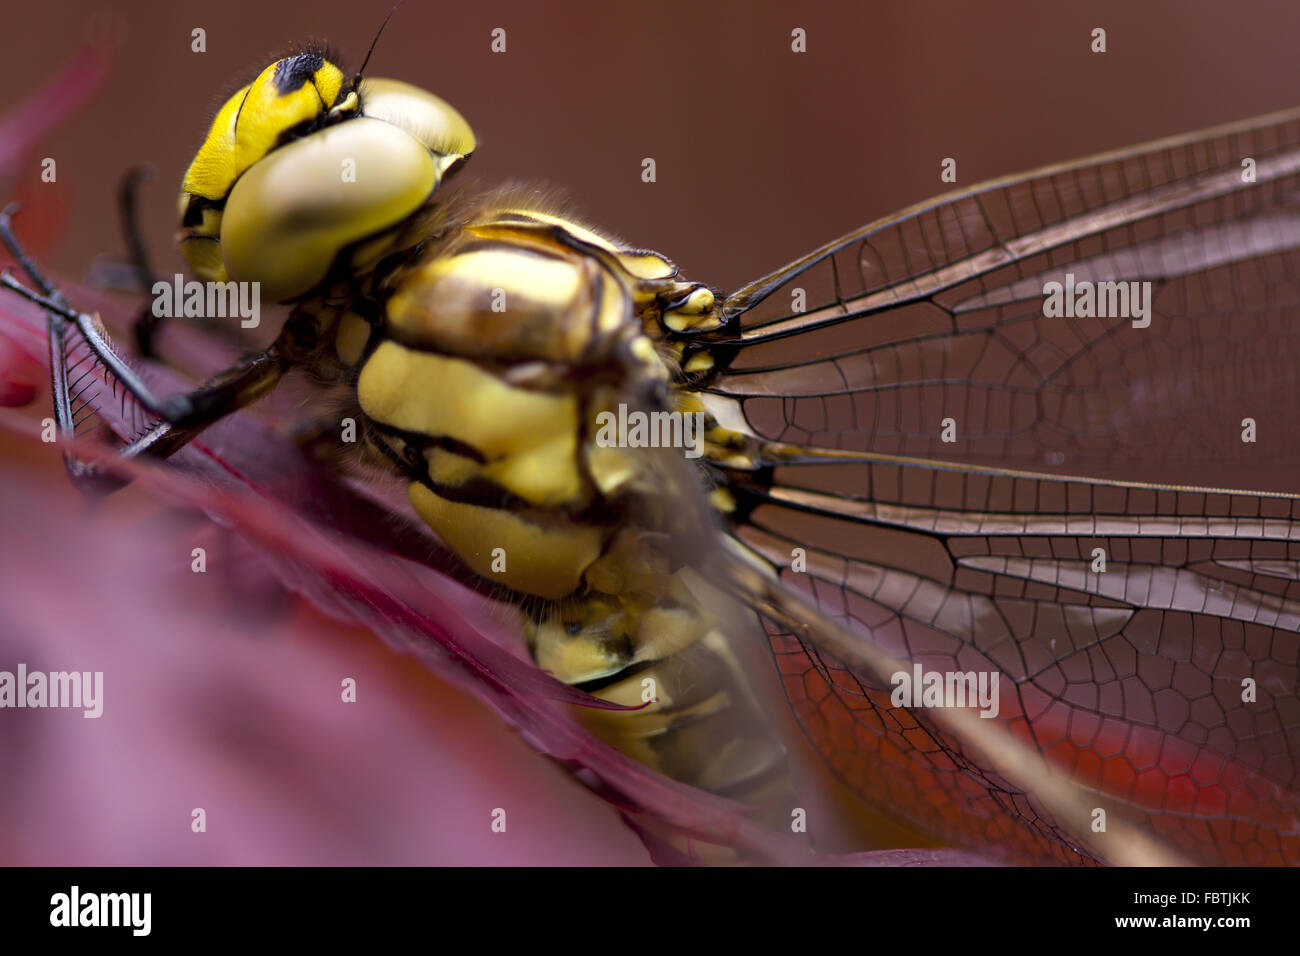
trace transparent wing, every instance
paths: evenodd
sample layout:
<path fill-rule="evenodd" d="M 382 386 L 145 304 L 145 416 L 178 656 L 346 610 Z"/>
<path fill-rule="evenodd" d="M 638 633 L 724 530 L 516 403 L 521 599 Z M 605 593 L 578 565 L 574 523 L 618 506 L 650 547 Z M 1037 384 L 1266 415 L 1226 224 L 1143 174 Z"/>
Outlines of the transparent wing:
<path fill-rule="evenodd" d="M 996 671 L 1003 685 L 998 723 L 1069 776 L 1101 808 L 1202 862 L 1256 863 L 1300 860 L 1300 624 L 1296 486 L 1300 328 L 1294 321 L 1300 271 L 1300 113 L 1291 112 L 994 182 L 912 208 L 823 248 L 728 298 L 729 326 L 708 343 L 721 368 L 702 388 L 710 411 L 745 441 L 719 471 L 737 498 L 735 535 L 795 592 L 810 596 L 826 618 L 903 661 L 941 672 Z M 957 842 L 1000 848 L 1024 859 L 1071 862 L 1097 857 L 1079 838 L 1093 821 L 1065 818 L 1002 773 L 932 711 L 892 707 L 888 682 L 843 661 L 817 633 L 769 613 L 768 631 L 787 694 L 807 736 L 834 770 L 862 794 Z M 1044 284 L 1080 280 L 1152 283 L 1150 319 L 1044 316 Z M 792 568 L 798 548 L 806 555 L 806 571 Z"/>
<path fill-rule="evenodd" d="M 791 588 L 811 597 L 823 613 L 901 660 L 930 672 L 999 674 L 998 720 L 1109 808 L 1206 863 L 1275 863 L 1300 859 L 1300 782 L 1297 778 L 1300 594 L 1297 501 L 1286 497 L 1159 492 L 1139 487 L 877 465 L 860 501 L 775 480 L 766 491 L 745 493 L 755 510 L 734 531 Z M 806 734 L 833 769 L 859 792 L 957 843 L 1009 849 L 1018 856 L 1045 861 L 1072 861 L 1088 854 L 1070 836 L 1093 821 L 1056 819 L 920 710 L 892 707 L 893 685 L 842 663 L 819 642 L 770 619 L 768 631 L 787 695 Z M 906 487 L 930 491 L 928 505 L 907 503 Z M 792 569 L 796 547 L 806 553 L 806 572 Z"/>
<path fill-rule="evenodd" d="M 1300 113 L 1291 112 L 979 186 L 870 225 L 731 295 L 725 309 L 737 320 L 727 341 L 709 345 L 730 364 L 707 387 L 715 403 L 767 440 L 1069 474 L 1289 491 L 1300 451 L 1290 439 L 1300 421 L 1292 387 L 1300 373 L 1300 326 L 1291 320 L 1300 300 L 1296 251 L 1300 243 Z M 1136 329 L 1130 319 L 1045 317 L 1043 286 L 1070 273 L 1078 281 L 1151 282 L 1150 326 Z M 1258 423 L 1259 441 L 1243 450 L 1241 420 L 1250 416 Z M 956 441 L 944 442 L 942 421 L 953 418 Z"/>

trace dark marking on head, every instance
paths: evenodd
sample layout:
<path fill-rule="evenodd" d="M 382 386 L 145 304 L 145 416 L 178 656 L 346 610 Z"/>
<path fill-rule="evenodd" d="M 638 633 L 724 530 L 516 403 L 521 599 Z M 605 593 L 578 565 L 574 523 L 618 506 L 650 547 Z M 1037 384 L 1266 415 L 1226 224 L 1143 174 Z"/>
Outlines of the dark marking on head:
<path fill-rule="evenodd" d="M 325 63 L 323 56 L 317 52 L 309 52 L 288 57 L 277 62 L 272 79 L 279 94 L 283 96 L 298 90 L 306 83 L 312 80 L 313 76 Z"/>
<path fill-rule="evenodd" d="M 236 140 L 238 139 L 238 126 L 242 115 L 242 111 L 245 104 L 252 89 L 252 85 L 250 84 L 240 101 L 239 107 L 237 108 L 233 125 L 233 135 Z"/>
<path fill-rule="evenodd" d="M 193 227 L 201 224 L 203 220 L 203 211 L 208 208 L 212 208 L 220 210 L 224 209 L 226 199 L 214 200 L 192 194 L 189 197 L 181 225 L 185 227 Z"/>

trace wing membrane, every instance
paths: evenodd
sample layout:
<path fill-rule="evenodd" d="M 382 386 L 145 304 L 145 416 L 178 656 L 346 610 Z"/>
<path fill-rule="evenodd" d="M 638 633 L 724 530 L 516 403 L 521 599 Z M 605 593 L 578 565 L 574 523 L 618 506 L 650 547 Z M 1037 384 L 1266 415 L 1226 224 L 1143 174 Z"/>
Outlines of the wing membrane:
<path fill-rule="evenodd" d="M 794 592 L 811 596 L 826 617 L 901 660 L 941 672 L 994 671 L 1004 681 L 1000 722 L 1115 816 L 1204 863 L 1275 863 L 1300 861 L 1300 524 L 1296 490 L 1300 427 L 1300 323 L 1300 110 L 988 183 L 872 224 L 735 293 L 727 300 L 728 338 L 713 342 L 722 370 L 703 386 L 707 407 L 746 443 L 720 470 L 738 500 L 735 536 Z M 861 793 L 948 838 L 1041 862 L 1086 862 L 1100 857 L 1079 838 L 1093 821 L 1061 817 L 924 710 L 892 707 L 888 683 L 838 658 L 830 643 L 769 613 L 768 632 L 787 694 L 806 734 L 834 770 Z M 1073 318 L 1044 316 L 1044 283 L 1145 280 L 1153 289 L 1149 327 L 1136 327 L 1131 316 Z M 1244 418 L 1260 429 L 1257 442 L 1243 442 Z M 791 569 L 796 548 L 806 556 L 806 571 Z"/>
<path fill-rule="evenodd" d="M 1300 326 L 1292 320 L 1300 301 L 1300 122 L 1292 112 L 980 186 L 873 224 L 732 295 L 726 303 L 739 325 L 723 354 L 733 355 L 725 372 L 707 385 L 713 401 L 764 439 L 1049 472 L 1290 491 L 1300 451 L 1289 438 L 1300 425 L 1292 388 L 1300 373 Z M 1045 317 L 1043 285 L 1068 273 L 1078 281 L 1151 282 L 1150 327 L 1134 328 L 1131 319 Z M 1242 419 L 1254 419 L 1260 439 L 1243 450 Z M 794 289 L 804 290 L 807 312 L 790 312 Z M 956 441 L 944 441 L 941 422 L 954 420 Z M 1255 162 L 1256 180 L 1243 182 L 1244 159 Z"/>
<path fill-rule="evenodd" d="M 810 595 L 827 615 L 899 658 L 938 672 L 997 672 L 1002 680 L 999 720 L 1108 807 L 1205 863 L 1276 863 L 1300 858 L 1298 662 L 1300 658 L 1300 501 L 1287 497 L 1163 491 L 1132 485 L 1030 479 L 936 471 L 920 465 L 861 465 L 866 495 L 858 499 L 795 484 L 784 473 L 766 490 L 741 492 L 754 509 L 735 534 L 789 585 Z M 890 706 L 890 687 L 842 664 L 811 640 L 769 624 L 769 634 L 788 696 L 808 736 L 839 774 L 859 791 L 956 842 L 1012 849 L 1016 855 L 1045 862 L 1076 862 L 1091 858 L 1070 836 L 1091 821 L 1055 821 L 1028 795 L 1007 784 L 929 721 L 925 713 Z M 929 487 L 930 506 L 906 503 L 905 489 Z M 807 571 L 791 570 L 794 548 L 806 551 Z M 1094 571 L 1095 548 L 1104 551 L 1105 572 Z M 1255 699 L 1242 700 L 1245 679 L 1255 682 Z"/>

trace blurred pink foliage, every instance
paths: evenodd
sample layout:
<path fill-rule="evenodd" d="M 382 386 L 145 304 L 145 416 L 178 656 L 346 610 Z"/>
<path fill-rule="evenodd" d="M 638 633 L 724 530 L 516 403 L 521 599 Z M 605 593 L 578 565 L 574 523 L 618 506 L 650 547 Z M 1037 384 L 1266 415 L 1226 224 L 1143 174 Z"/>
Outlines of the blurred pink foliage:
<path fill-rule="evenodd" d="M 411 670 L 370 636 L 319 615 L 278 587 L 268 564 L 230 532 L 176 512 L 89 514 L 72 495 L 50 489 L 62 466 L 51 460 L 44 468 L 0 470 L 0 601 L 0 669 L 103 671 L 103 717 L 88 720 L 79 710 L 0 710 L 0 861 L 12 864 L 633 864 L 647 859 L 635 838 L 599 800 L 535 755 L 490 713 L 430 674 Z M 193 547 L 207 549 L 209 574 L 190 571 Z M 490 832 L 491 811 L 507 809 L 507 833 Z M 206 810 L 207 833 L 191 833 L 191 810 Z M 342 702 L 342 679 L 356 680 L 356 703 Z M 238 568 L 239 581 L 220 572 L 221 564 Z"/>

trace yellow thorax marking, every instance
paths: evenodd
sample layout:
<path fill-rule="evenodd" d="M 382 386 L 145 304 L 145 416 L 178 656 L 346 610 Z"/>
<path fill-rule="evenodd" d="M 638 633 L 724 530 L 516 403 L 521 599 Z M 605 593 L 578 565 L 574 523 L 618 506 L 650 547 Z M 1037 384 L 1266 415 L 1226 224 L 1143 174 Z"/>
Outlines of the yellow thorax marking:
<path fill-rule="evenodd" d="M 431 437 L 449 437 L 478 450 L 485 458 L 482 475 L 534 505 L 552 507 L 576 500 L 582 491 L 577 455 L 579 429 L 577 399 L 571 394 L 550 394 L 514 388 L 472 362 L 409 349 L 387 339 L 368 360 L 358 380 L 358 395 L 364 412 L 378 422 Z"/>

